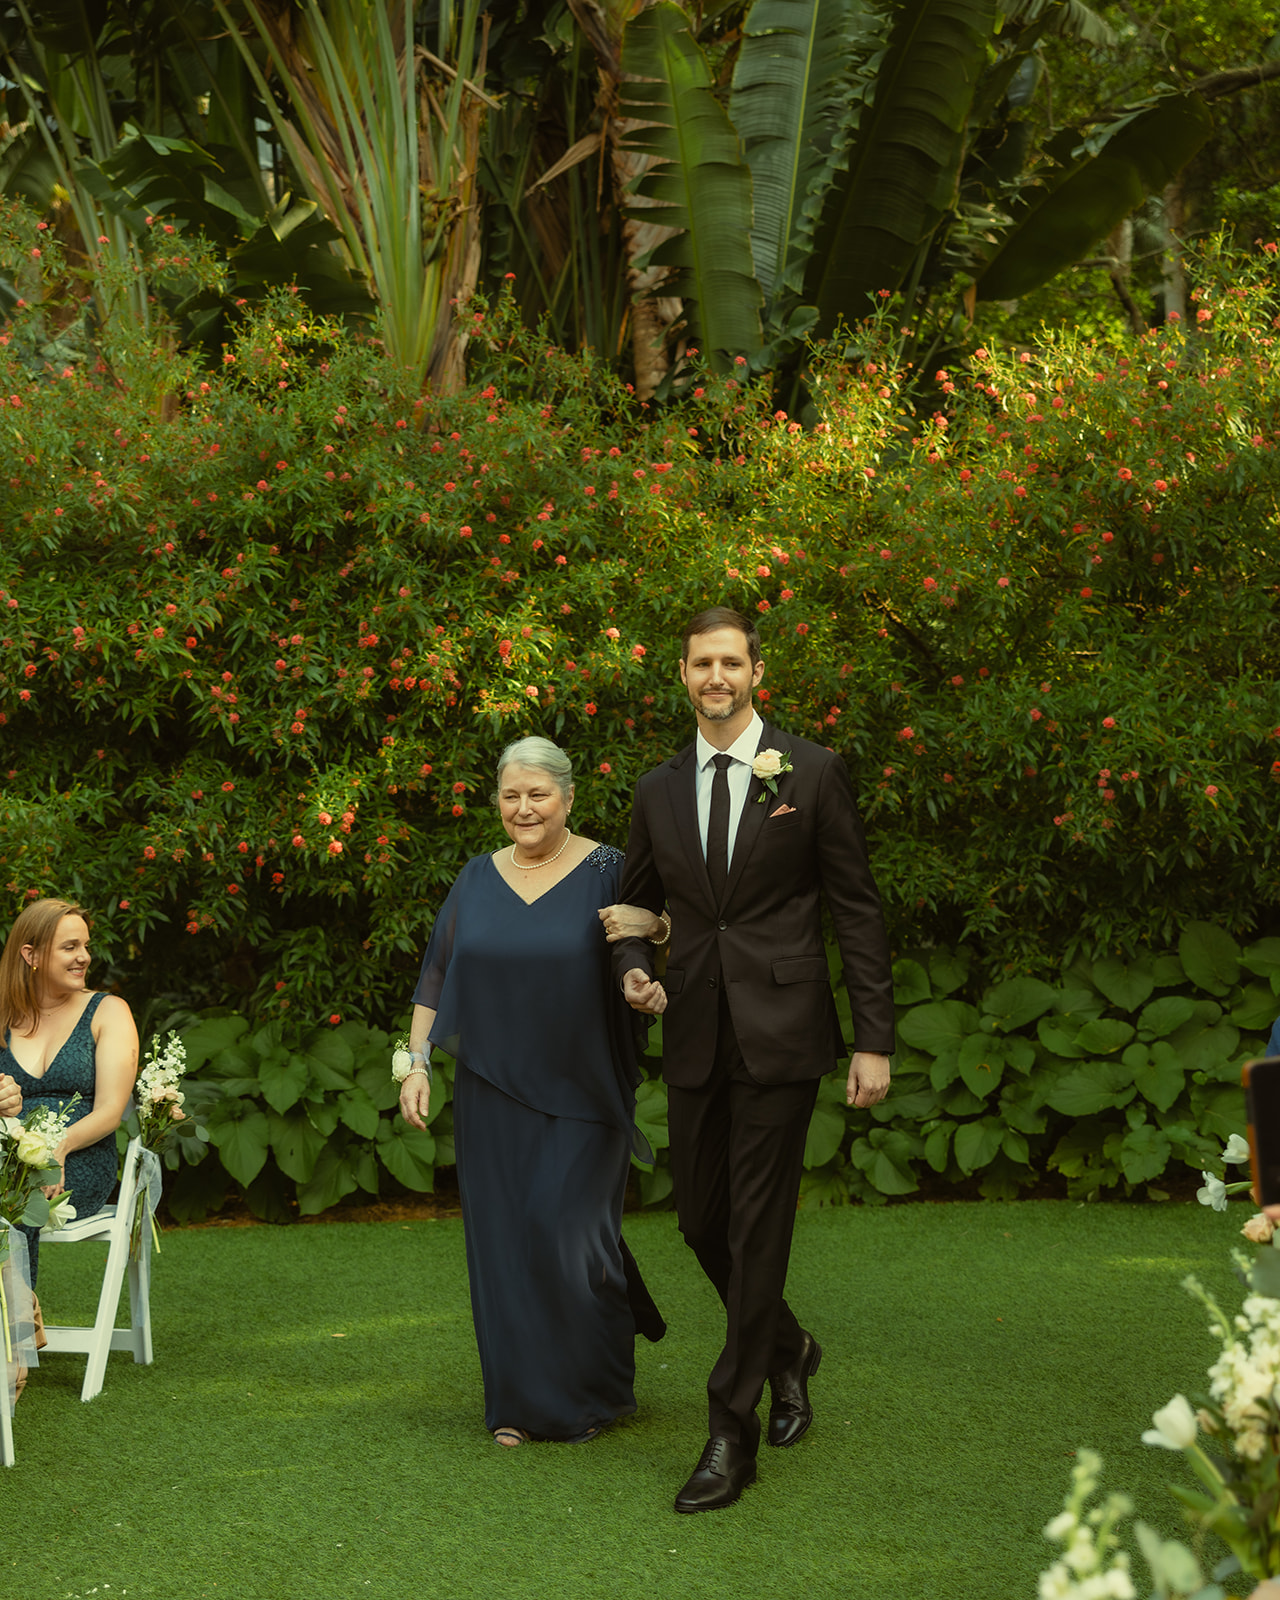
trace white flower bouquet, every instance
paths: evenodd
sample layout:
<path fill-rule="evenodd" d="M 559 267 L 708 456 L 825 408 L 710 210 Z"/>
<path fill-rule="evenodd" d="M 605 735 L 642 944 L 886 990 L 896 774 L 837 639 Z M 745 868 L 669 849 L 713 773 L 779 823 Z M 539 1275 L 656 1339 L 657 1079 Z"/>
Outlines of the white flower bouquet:
<path fill-rule="evenodd" d="M 145 1148 L 161 1153 L 173 1144 L 178 1135 L 199 1136 L 200 1130 L 194 1125 L 189 1129 L 180 1127 L 189 1116 L 183 1109 L 186 1097 L 180 1086 L 187 1069 L 185 1046 L 180 1035 L 171 1030 L 162 1042 L 158 1037 L 152 1039 L 135 1085 L 134 1094 L 140 1133 Z"/>
<path fill-rule="evenodd" d="M 6 1223 L 31 1227 L 60 1227 L 75 1216 L 75 1209 L 66 1193 L 50 1201 L 41 1191 L 62 1181 L 62 1172 L 56 1152 L 72 1119 L 72 1109 L 79 1097 L 75 1096 L 59 1110 L 43 1106 L 32 1109 L 23 1120 L 0 1117 L 0 1218 Z"/>

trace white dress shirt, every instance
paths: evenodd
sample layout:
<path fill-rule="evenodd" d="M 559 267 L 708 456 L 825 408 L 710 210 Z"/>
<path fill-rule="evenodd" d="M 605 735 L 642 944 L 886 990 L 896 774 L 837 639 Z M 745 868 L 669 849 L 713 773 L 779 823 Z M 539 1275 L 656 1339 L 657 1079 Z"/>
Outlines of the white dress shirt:
<path fill-rule="evenodd" d="M 705 860 L 712 785 L 715 773 L 713 758 L 720 753 L 728 754 L 732 759 L 726 771 L 729 793 L 728 861 L 732 863 L 737 833 L 746 801 L 752 773 L 752 763 L 758 751 L 764 723 L 753 709 L 751 723 L 724 753 L 709 743 L 699 728 L 696 740 L 696 798 L 700 839 Z"/>

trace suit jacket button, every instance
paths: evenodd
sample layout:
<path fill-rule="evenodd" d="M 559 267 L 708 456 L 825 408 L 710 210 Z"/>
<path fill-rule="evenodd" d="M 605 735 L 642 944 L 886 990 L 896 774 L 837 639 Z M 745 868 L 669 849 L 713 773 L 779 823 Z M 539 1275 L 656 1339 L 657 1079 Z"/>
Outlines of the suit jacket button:
<path fill-rule="evenodd" d="M 707 979 L 707 986 L 713 990 L 717 987 L 717 983 L 715 979 Z"/>
<path fill-rule="evenodd" d="M 728 926 L 727 921 L 721 920 L 718 924 L 718 928 L 722 931 L 726 930 Z"/>

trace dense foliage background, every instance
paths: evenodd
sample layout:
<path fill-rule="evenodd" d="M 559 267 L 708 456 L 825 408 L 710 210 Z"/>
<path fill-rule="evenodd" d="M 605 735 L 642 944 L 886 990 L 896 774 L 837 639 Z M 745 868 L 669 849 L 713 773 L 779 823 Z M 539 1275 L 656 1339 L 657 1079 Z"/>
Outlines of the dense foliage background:
<path fill-rule="evenodd" d="M 48 337 L 34 296 L 0 335 L 5 514 L 0 553 L 0 880 L 13 908 L 41 893 L 73 894 L 96 910 L 99 958 L 146 1017 L 215 1006 L 253 1018 L 254 1053 L 218 1060 L 239 1034 L 210 1043 L 212 1126 L 227 1169 L 274 1215 L 323 1168 L 307 1209 L 379 1181 L 374 1155 L 391 1134 L 386 1092 L 360 1079 L 404 1009 L 434 909 L 463 860 L 500 837 L 488 797 L 501 745 L 527 731 L 550 734 L 575 758 L 582 830 L 622 844 L 632 780 L 690 735 L 676 664 L 682 619 L 715 599 L 759 614 L 768 659 L 760 706 L 773 721 L 837 748 L 855 770 L 902 976 L 900 1000 L 929 1014 L 906 1027 L 901 1094 L 873 1118 L 821 1106 L 811 1153 L 820 1195 L 904 1192 L 925 1172 L 987 1172 L 995 1193 L 1070 1159 L 1062 1119 L 1095 1118 L 1074 1172 L 1083 1189 L 1153 1181 L 1173 1158 L 1207 1152 L 1157 1124 L 1215 1132 L 1239 1120 L 1238 1097 L 1209 1115 L 1206 1085 L 1231 1079 L 1273 1004 L 1279 888 L 1271 828 L 1280 764 L 1275 632 L 1278 402 L 1273 244 L 1248 256 L 1204 256 L 1193 318 L 1102 348 L 1065 333 L 1028 348 L 978 348 L 954 369 L 908 370 L 897 302 L 813 362 L 814 428 L 775 410 L 767 379 L 705 373 L 673 404 L 645 404 L 591 355 L 571 357 L 523 326 L 512 298 L 458 308 L 471 333 L 471 380 L 458 396 L 396 402 L 378 341 L 313 314 L 288 290 L 242 311 L 217 371 L 156 337 L 121 384 L 109 356 L 50 369 L 31 359 Z M 1162 1041 L 1193 1022 L 1215 1040 L 1152 1097 L 1138 1091 Z M 28 212 L 13 212 L 6 247 L 13 270 L 59 272 L 55 245 Z M 428 1185 L 438 1153 L 382 1163 L 411 1188 Z M 1064 1048 L 1105 1011 L 1120 1030 Z M 1026 1035 L 998 1059 L 966 1039 Z M 1145 1014 L 1154 990 L 1202 1008 Z M 1094 1089 L 1073 1099 L 1052 1084 L 1082 1071 Z M 660 1085 L 641 1108 L 660 1131 Z M 1211 955 L 1181 948 L 1200 924 Z M 1011 1112 L 1012 1080 L 1036 1086 Z"/>

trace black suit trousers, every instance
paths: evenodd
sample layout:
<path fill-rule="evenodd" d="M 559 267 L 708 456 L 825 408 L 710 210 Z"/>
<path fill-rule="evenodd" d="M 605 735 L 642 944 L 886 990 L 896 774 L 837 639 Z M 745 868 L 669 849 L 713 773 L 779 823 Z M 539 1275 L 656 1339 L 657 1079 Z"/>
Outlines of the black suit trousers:
<path fill-rule="evenodd" d="M 761 1427 L 756 1412 L 767 1377 L 792 1364 L 801 1354 L 803 1331 L 783 1298 L 806 1138 L 819 1080 L 765 1085 L 752 1078 L 744 1065 L 722 988 L 714 1069 L 706 1083 L 694 1089 L 668 1086 L 670 1159 L 680 1229 L 727 1309 L 726 1341 L 708 1379 L 709 1431 L 756 1451 Z"/>

